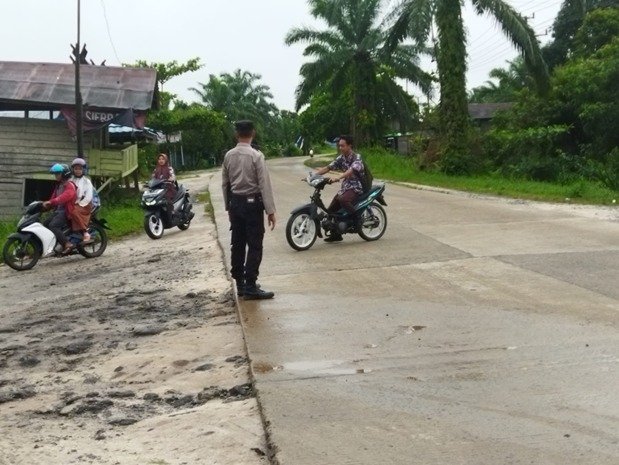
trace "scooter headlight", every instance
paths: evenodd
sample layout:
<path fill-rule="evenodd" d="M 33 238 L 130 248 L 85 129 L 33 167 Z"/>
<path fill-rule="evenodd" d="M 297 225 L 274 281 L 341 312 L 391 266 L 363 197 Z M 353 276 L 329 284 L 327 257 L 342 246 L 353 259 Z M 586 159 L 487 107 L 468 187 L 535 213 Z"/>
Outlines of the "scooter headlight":
<path fill-rule="evenodd" d="M 151 198 L 156 197 L 163 193 L 166 190 L 162 189 L 155 189 L 157 190 L 152 190 L 146 191 L 143 195 L 144 198 Z"/>

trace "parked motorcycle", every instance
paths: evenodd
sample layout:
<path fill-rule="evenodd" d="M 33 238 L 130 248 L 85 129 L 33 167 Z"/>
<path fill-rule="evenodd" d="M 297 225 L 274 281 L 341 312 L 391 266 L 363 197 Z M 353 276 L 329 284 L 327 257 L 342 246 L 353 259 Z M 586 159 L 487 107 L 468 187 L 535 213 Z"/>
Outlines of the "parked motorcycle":
<path fill-rule="evenodd" d="M 104 219 L 97 218 L 97 208 L 93 211 L 88 229 L 91 239 L 86 243 L 81 243 L 81 234 L 71 232 L 69 228 L 64 231 L 65 237 L 78 245 L 69 253 L 63 253 L 63 245 L 58 242 L 53 232 L 41 223 L 40 218 L 43 211 L 43 202 L 35 201 L 27 206 L 22 217 L 19 221 L 17 227 L 17 232 L 9 235 L 3 249 L 3 258 L 5 263 L 14 270 L 21 271 L 33 268 L 41 258 L 52 256 L 62 257 L 78 253 L 87 258 L 93 258 L 102 255 L 106 248 L 108 240 L 106 231 L 107 227 Z"/>
<path fill-rule="evenodd" d="M 142 197 L 141 206 L 145 211 L 144 224 L 144 230 L 151 239 L 158 239 L 162 237 L 165 229 L 176 227 L 182 230 L 188 229 L 195 214 L 192 210 L 192 206 L 188 189 L 181 185 L 176 184 L 176 193 L 172 202 L 170 212 L 170 205 L 167 200 L 166 195 L 167 189 L 170 182 L 165 180 L 151 179 L 147 185 Z"/>
<path fill-rule="evenodd" d="M 333 214 L 329 214 L 321 198 L 321 192 L 327 184 L 331 183 L 330 178 L 311 173 L 303 180 L 315 189 L 310 203 L 298 207 L 292 211 L 286 226 L 286 236 L 288 244 L 294 249 L 300 251 L 309 249 L 314 243 L 317 237 L 323 237 L 323 229 L 326 237 L 335 234 L 355 233 L 368 242 L 380 239 L 385 232 L 387 225 L 387 217 L 383 206 L 387 205 L 383 197 L 385 184 L 376 184 L 359 198 L 355 207 L 356 214 L 352 215 L 343 209 Z"/>

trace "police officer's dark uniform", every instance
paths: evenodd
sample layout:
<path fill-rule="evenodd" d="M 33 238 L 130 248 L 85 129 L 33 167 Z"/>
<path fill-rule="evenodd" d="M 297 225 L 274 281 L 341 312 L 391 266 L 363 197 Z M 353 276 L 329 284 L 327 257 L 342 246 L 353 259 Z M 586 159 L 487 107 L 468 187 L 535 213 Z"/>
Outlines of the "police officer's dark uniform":
<path fill-rule="evenodd" d="M 222 170 L 222 184 L 225 204 L 228 211 L 231 225 L 231 275 L 236 281 L 238 295 L 248 299 L 265 299 L 272 298 L 274 294 L 261 289 L 256 284 L 262 259 L 264 227 L 264 212 L 268 215 L 269 224 L 274 227 L 275 219 L 275 207 L 271 183 L 263 154 L 250 145 L 254 134 L 254 124 L 250 121 L 240 121 L 235 124 L 238 141 L 237 146 L 225 154 Z"/>

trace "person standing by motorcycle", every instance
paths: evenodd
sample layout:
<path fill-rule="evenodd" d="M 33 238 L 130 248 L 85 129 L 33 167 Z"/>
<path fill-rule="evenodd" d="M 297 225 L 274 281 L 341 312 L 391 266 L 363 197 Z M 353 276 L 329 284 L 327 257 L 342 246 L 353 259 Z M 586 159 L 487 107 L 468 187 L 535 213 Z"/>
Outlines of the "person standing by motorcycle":
<path fill-rule="evenodd" d="M 353 137 L 349 135 L 342 135 L 337 142 L 340 155 L 332 162 L 328 165 L 317 169 L 316 174 L 322 175 L 332 170 L 342 172 L 339 176 L 331 179 L 330 183 L 342 181 L 341 188 L 335 196 L 327 209 L 328 213 L 335 213 L 342 208 L 352 215 L 355 215 L 355 204 L 363 192 L 363 186 L 361 180 L 364 174 L 364 168 L 360 155 L 354 152 L 353 147 Z M 325 239 L 325 242 L 333 242 L 342 241 L 343 237 L 339 231 L 335 230 Z"/>
<path fill-rule="evenodd" d="M 92 203 L 94 187 L 89 177 L 85 175 L 86 167 L 86 161 L 81 158 L 75 158 L 71 165 L 71 169 L 73 174 L 71 181 L 76 185 L 76 198 L 74 208 L 70 219 L 73 231 L 81 233 L 83 242 L 88 242 L 91 238 L 88 232 L 88 228 L 92 211 Z"/>
<path fill-rule="evenodd" d="M 274 293 L 262 290 L 256 282 L 263 253 L 263 239 L 265 231 L 264 212 L 266 212 L 268 224 L 272 231 L 276 225 L 275 206 L 271 183 L 264 156 L 261 152 L 251 147 L 252 140 L 256 136 L 253 121 L 243 120 L 235 123 L 237 146 L 226 153 L 222 167 L 222 184 L 225 206 L 228 213 L 231 226 L 231 275 L 236 282 L 237 294 L 248 300 L 273 298 Z"/>
<path fill-rule="evenodd" d="M 76 186 L 71 180 L 71 169 L 65 164 L 56 163 L 49 170 L 56 178 L 56 183 L 50 200 L 43 202 L 43 209 L 55 208 L 54 212 L 43 224 L 53 232 L 59 244 L 63 246 L 63 253 L 70 252 L 73 246 L 63 234 L 63 230 L 67 228 L 69 220 L 73 211 L 76 197 Z"/>
<path fill-rule="evenodd" d="M 166 181 L 166 198 L 168 206 L 168 211 L 170 218 L 173 213 L 173 201 L 176 193 L 176 189 L 174 183 L 176 180 L 174 169 L 170 164 L 167 154 L 160 153 L 157 158 L 157 164 L 152 174 L 152 178 Z"/>

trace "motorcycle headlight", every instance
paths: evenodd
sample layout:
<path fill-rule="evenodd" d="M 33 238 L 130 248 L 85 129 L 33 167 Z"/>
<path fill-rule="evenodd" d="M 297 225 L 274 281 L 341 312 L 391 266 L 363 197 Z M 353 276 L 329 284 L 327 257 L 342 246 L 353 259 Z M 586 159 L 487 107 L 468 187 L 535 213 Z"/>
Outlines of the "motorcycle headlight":
<path fill-rule="evenodd" d="M 149 198 L 153 198 L 158 196 L 164 192 L 166 190 L 162 189 L 158 189 L 154 190 L 148 191 L 143 194 L 143 196 L 145 199 Z"/>

